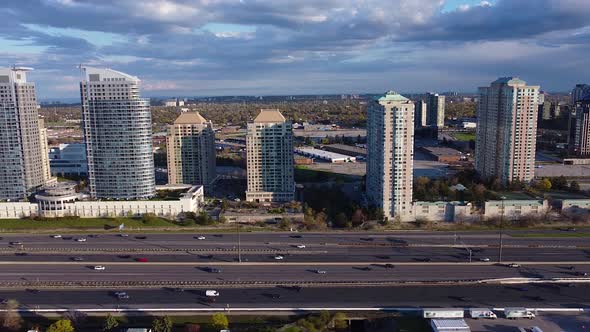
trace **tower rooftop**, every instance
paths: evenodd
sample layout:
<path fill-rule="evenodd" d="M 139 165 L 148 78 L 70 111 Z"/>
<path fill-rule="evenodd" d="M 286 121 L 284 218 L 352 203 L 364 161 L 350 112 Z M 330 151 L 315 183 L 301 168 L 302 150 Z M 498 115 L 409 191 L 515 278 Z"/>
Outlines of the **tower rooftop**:
<path fill-rule="evenodd" d="M 260 113 L 258 115 L 254 120 L 254 123 L 279 123 L 286 122 L 286 118 L 282 115 L 278 109 L 261 109 Z"/>

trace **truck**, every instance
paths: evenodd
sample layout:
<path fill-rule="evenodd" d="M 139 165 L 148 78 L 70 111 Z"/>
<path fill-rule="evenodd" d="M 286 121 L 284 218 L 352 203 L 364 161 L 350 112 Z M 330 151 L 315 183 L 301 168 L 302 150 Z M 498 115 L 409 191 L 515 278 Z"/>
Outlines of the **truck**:
<path fill-rule="evenodd" d="M 476 319 L 480 318 L 489 319 L 496 319 L 497 315 L 491 310 L 486 308 L 473 308 L 469 310 L 469 316 L 472 318 Z"/>
<path fill-rule="evenodd" d="M 504 313 L 505 313 L 505 317 L 509 319 L 524 318 L 533 319 L 537 315 L 531 311 L 525 308 L 505 308 Z"/>
<path fill-rule="evenodd" d="M 464 311 L 463 309 L 441 308 L 425 309 L 427 308 L 423 309 L 423 317 L 426 318 L 464 318 Z"/>
<path fill-rule="evenodd" d="M 215 290 L 206 290 L 205 295 L 209 297 L 215 297 L 219 296 L 219 292 Z"/>

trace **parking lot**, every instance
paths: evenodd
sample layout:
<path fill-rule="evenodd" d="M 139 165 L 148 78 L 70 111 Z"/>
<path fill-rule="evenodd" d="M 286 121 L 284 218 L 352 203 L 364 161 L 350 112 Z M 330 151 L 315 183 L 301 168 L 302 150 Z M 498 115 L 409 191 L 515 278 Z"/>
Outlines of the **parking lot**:
<path fill-rule="evenodd" d="M 495 320 L 471 319 L 466 319 L 466 321 L 471 328 L 471 332 L 518 332 L 520 327 L 528 330 L 535 326 L 540 328 L 545 332 L 583 332 L 590 331 L 590 315 L 581 313 L 561 313 L 557 314 L 540 312 L 535 319 L 523 319 L 511 320 L 503 318 L 499 318 Z"/>

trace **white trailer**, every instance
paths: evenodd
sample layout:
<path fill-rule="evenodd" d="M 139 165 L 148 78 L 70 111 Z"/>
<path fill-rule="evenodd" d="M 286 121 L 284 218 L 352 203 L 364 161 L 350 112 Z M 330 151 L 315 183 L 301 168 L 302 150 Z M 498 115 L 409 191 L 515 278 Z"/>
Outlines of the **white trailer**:
<path fill-rule="evenodd" d="M 524 318 L 531 319 L 535 318 L 536 314 L 531 311 L 525 308 L 505 308 L 504 313 L 505 313 L 505 317 L 509 319 Z"/>
<path fill-rule="evenodd" d="M 440 308 L 436 308 L 432 309 L 423 309 L 423 317 L 426 318 L 464 318 L 464 310 L 462 309 Z"/>
<path fill-rule="evenodd" d="M 496 319 L 497 315 L 491 310 L 486 308 L 473 308 L 469 310 L 469 314 L 471 318 L 478 319 L 478 318 L 491 319 Z"/>

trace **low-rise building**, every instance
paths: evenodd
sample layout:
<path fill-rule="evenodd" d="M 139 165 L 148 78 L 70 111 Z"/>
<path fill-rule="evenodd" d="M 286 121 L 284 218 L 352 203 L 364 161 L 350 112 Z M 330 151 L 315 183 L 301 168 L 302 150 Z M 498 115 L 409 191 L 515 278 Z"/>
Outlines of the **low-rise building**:
<path fill-rule="evenodd" d="M 198 213 L 204 204 L 204 191 L 203 186 L 194 186 L 182 193 L 178 199 L 168 200 L 86 200 L 87 197 L 76 192 L 74 183 L 64 182 L 45 186 L 35 196 L 36 202 L 32 203 L 26 202 L 18 202 L 0 203 L 0 219 L 9 219 L 33 217 L 37 216 L 44 217 L 55 217 L 76 216 L 82 218 L 137 216 L 149 213 L 166 218 L 175 219 L 180 213 L 191 212 Z"/>
<path fill-rule="evenodd" d="M 349 145 L 341 144 L 332 144 L 323 146 L 324 150 L 341 154 L 356 157 L 360 156 L 361 157 L 366 158 L 367 154 L 367 149 Z"/>
<path fill-rule="evenodd" d="M 564 199 L 561 203 L 561 212 L 568 214 L 585 214 L 590 213 L 590 199 Z"/>
<path fill-rule="evenodd" d="M 302 147 L 297 149 L 296 147 L 295 152 L 305 156 L 314 158 L 319 159 L 333 163 L 346 162 L 352 162 L 356 161 L 356 158 L 347 155 L 318 149 L 306 147 Z"/>
<path fill-rule="evenodd" d="M 415 220 L 443 221 L 448 222 L 468 221 L 477 219 L 479 215 L 475 210 L 471 203 L 465 202 L 453 201 L 449 202 L 445 201 L 428 202 L 422 201 L 418 201 L 414 203 L 414 216 Z"/>
<path fill-rule="evenodd" d="M 516 220 L 526 216 L 535 216 L 540 217 L 544 216 L 548 213 L 550 208 L 548 200 L 496 200 L 494 201 L 488 201 L 484 203 L 484 210 L 483 217 L 487 219 L 492 218 L 504 218 L 507 220 Z"/>
<path fill-rule="evenodd" d="M 304 219 L 304 213 L 276 213 L 238 212 L 234 212 L 231 211 L 223 213 L 223 215 L 227 222 L 234 223 L 247 223 L 266 222 L 264 223 L 279 222 L 284 220 L 288 220 L 292 222 L 302 222 Z"/>
<path fill-rule="evenodd" d="M 446 163 L 458 162 L 464 158 L 463 154 L 459 151 L 451 148 L 445 147 L 424 147 L 420 149 L 427 153 L 429 157 L 435 161 Z"/>

